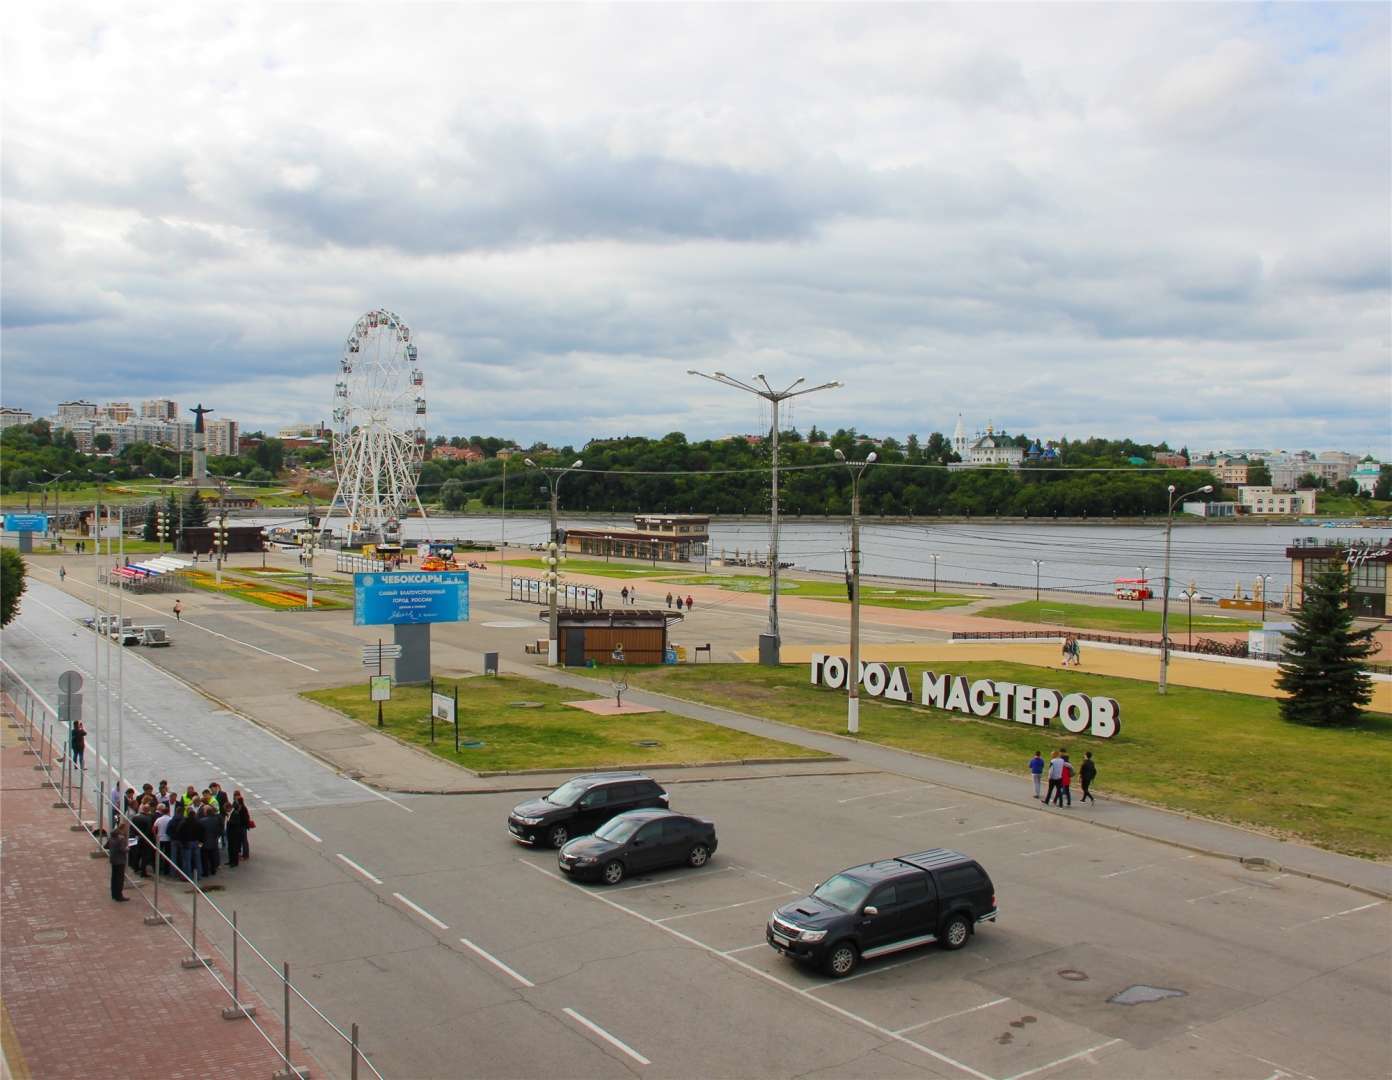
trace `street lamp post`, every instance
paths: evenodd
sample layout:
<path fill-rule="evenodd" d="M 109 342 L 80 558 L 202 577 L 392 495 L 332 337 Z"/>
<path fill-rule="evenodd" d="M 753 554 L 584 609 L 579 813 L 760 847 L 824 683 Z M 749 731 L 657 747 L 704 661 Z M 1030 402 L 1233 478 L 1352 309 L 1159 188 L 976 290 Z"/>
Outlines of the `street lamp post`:
<path fill-rule="evenodd" d="M 38 484 L 42 489 L 42 512 L 47 515 L 47 488 L 51 485 L 56 483 L 65 477 L 71 475 L 71 471 L 67 471 L 54 475 L 51 470 L 42 470 L 50 476 L 51 480 Z M 59 499 L 59 488 L 55 488 L 55 517 L 58 517 Z"/>
<path fill-rule="evenodd" d="M 1175 496 L 1176 486 L 1169 485 L 1167 490 L 1168 498 L 1165 553 L 1165 566 L 1163 584 L 1161 641 L 1160 646 L 1160 669 L 1158 689 L 1159 694 L 1164 695 L 1167 691 L 1167 672 L 1169 657 L 1168 619 L 1168 607 L 1171 560 L 1171 537 L 1174 505 L 1191 495 L 1213 492 L 1213 485 L 1208 485 L 1179 497 Z M 1192 594 L 1190 604 L 1190 636 L 1192 640 Z"/>
<path fill-rule="evenodd" d="M 763 388 L 741 382 L 720 372 L 709 375 L 689 369 L 688 375 L 696 375 L 727 386 L 731 386 L 753 394 L 770 402 L 772 411 L 771 527 L 769 559 L 770 592 L 768 625 L 764 636 L 772 639 L 771 663 L 778 664 L 781 642 L 778 613 L 779 541 L 779 406 L 783 401 L 829 388 L 840 387 L 844 384 L 835 381 L 800 390 L 794 389 L 805 381 L 801 377 L 783 391 L 775 391 L 762 374 L 754 376 L 754 381 L 762 383 Z M 761 638 L 760 663 L 771 662 L 765 654 Z"/>
<path fill-rule="evenodd" d="M 1043 560 L 1032 560 L 1033 563 L 1036 569 L 1036 602 L 1040 602 L 1040 571 L 1043 564 Z"/>
<path fill-rule="evenodd" d="M 1261 602 L 1261 622 L 1264 624 L 1266 620 L 1266 614 L 1268 590 L 1270 580 L 1272 580 L 1272 575 L 1268 574 L 1263 574 L 1258 577 L 1263 583 Z"/>
<path fill-rule="evenodd" d="M 221 577 L 223 558 L 226 547 L 226 515 L 222 514 L 213 530 L 213 543 L 216 553 L 216 584 L 221 585 L 222 581 Z"/>
<path fill-rule="evenodd" d="M 876 460 L 876 454 L 871 452 L 863 462 L 850 462 L 841 450 L 837 449 L 834 454 L 836 458 L 846 464 L 852 478 L 851 549 L 851 570 L 850 593 L 851 614 L 850 635 L 850 663 L 847 679 L 849 687 L 848 712 L 848 732 L 855 734 L 859 729 L 858 715 L 859 707 L 859 616 L 860 596 L 859 501 L 858 486 L 865 469 Z"/>
<path fill-rule="evenodd" d="M 569 472 L 583 466 L 583 460 L 577 460 L 567 468 L 537 466 L 530 458 L 525 458 L 524 465 L 535 468 L 547 475 L 549 490 L 551 538 L 547 553 L 547 577 L 550 612 L 549 625 L 548 666 L 555 666 L 559 663 L 558 634 L 558 529 L 558 482 Z"/>
<path fill-rule="evenodd" d="M 930 556 L 933 561 L 933 592 L 935 595 L 937 591 L 938 569 L 938 560 L 940 556 L 937 554 L 931 554 Z"/>
<path fill-rule="evenodd" d="M 1192 651 L 1193 640 L 1192 639 L 1192 606 L 1194 595 L 1192 588 L 1180 594 L 1180 598 L 1187 601 L 1188 609 L 1188 621 L 1187 644 L 1190 651 Z"/>
<path fill-rule="evenodd" d="M 1146 592 L 1148 588 L 1148 566 L 1138 566 L 1137 569 L 1140 576 L 1140 587 L 1138 590 L 1141 600 L 1141 612 L 1145 611 Z"/>

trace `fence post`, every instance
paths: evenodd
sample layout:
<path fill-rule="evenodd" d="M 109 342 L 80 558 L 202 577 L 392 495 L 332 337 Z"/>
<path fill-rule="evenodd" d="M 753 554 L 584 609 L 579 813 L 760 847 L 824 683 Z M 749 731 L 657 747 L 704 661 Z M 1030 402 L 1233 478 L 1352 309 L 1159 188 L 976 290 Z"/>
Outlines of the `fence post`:
<path fill-rule="evenodd" d="M 350 1080 L 358 1080 L 359 1035 L 357 1023 L 353 1023 L 351 1027 L 351 1057 Z"/>
<path fill-rule="evenodd" d="M 239 931 L 236 912 L 234 908 L 231 921 L 233 932 L 232 954 L 233 976 L 233 1005 L 222 1010 L 222 1017 L 225 1021 L 246 1017 L 254 1017 L 256 1013 L 255 1006 L 243 1006 L 240 1001 L 239 988 L 238 948 Z"/>
<path fill-rule="evenodd" d="M 291 1063 L 290 993 L 289 964 L 287 960 L 284 964 L 283 975 L 284 1003 L 284 1046 L 283 1055 L 285 1062 L 285 1069 L 274 1074 L 273 1080 L 308 1080 L 309 1070 L 294 1067 Z"/>
<path fill-rule="evenodd" d="M 193 895 L 192 932 L 191 938 L 192 944 L 192 955 L 181 962 L 181 966 L 186 969 L 209 966 L 209 958 L 198 953 L 197 948 L 197 926 L 198 898 L 201 890 L 195 882 Z"/>

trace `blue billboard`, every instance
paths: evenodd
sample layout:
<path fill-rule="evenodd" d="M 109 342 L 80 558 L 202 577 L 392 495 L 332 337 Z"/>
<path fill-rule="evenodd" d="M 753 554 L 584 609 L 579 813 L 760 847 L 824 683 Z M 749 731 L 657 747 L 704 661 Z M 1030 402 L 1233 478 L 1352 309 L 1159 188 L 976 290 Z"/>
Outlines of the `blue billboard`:
<path fill-rule="evenodd" d="M 31 532 L 46 533 L 48 526 L 48 517 L 43 514 L 4 514 L 4 530 L 12 532 Z"/>
<path fill-rule="evenodd" d="M 354 621 L 356 625 L 404 624 L 468 621 L 469 575 L 467 571 L 360 573 L 354 575 Z"/>

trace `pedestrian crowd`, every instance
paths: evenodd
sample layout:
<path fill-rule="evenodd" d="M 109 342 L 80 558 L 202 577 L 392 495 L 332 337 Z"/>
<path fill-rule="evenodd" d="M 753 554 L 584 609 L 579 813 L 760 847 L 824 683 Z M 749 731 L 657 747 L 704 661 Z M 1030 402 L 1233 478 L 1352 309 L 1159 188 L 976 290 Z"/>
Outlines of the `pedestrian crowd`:
<path fill-rule="evenodd" d="M 1062 666 L 1080 666 L 1080 642 L 1076 636 L 1071 635 L 1065 639 L 1062 649 Z"/>
<path fill-rule="evenodd" d="M 666 602 L 667 608 L 672 609 L 674 602 L 677 611 L 685 610 L 690 611 L 694 603 L 693 599 L 689 594 L 684 600 L 679 593 L 675 595 L 670 591 L 666 597 Z"/>
<path fill-rule="evenodd" d="M 123 888 L 126 869 L 144 879 L 154 874 L 175 875 L 174 866 L 196 884 L 217 874 L 224 864 L 232 869 L 251 856 L 248 834 L 256 825 L 239 789 L 229 795 L 216 781 L 201 790 L 190 784 L 182 794 L 161 779 L 157 787 L 147 782 L 138 794 L 134 788 L 113 789 L 110 806 L 112 821 L 107 844 L 112 871 L 111 888 L 113 900 L 124 901 Z M 74 760 L 81 764 L 81 753 L 75 729 L 73 747 Z"/>
<path fill-rule="evenodd" d="M 1033 781 L 1035 799 L 1041 799 L 1041 782 L 1047 777 L 1048 787 L 1042 798 L 1046 805 L 1066 806 L 1071 807 L 1072 778 L 1077 777 L 1081 786 L 1081 802 L 1096 801 L 1090 790 L 1096 776 L 1097 770 L 1090 751 L 1086 752 L 1081 767 L 1075 767 L 1071 762 L 1068 752 L 1060 749 L 1052 752 L 1050 760 L 1046 763 L 1040 751 L 1036 751 L 1028 764 Z"/>

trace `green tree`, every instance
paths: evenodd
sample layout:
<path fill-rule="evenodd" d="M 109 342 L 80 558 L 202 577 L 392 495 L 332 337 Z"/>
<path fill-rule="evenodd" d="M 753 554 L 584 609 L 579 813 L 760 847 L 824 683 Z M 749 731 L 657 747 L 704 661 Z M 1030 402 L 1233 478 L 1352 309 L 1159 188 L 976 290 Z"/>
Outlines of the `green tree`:
<path fill-rule="evenodd" d="M 251 451 L 251 456 L 259 467 L 273 475 L 283 470 L 284 464 L 285 449 L 283 440 L 276 438 L 266 438 Z"/>
<path fill-rule="evenodd" d="M 206 527 L 208 518 L 206 504 L 198 491 L 194 491 L 184 499 L 182 515 L 182 528 Z"/>
<path fill-rule="evenodd" d="M 1361 707 L 1372 700 L 1372 682 L 1364 666 L 1373 649 L 1371 630 L 1354 630 L 1353 577 L 1343 565 L 1333 561 L 1304 588 L 1303 601 L 1296 615 L 1294 631 L 1288 634 L 1287 654 L 1280 665 L 1276 685 L 1290 695 L 1279 702 L 1280 713 L 1287 721 L 1314 726 L 1347 726 L 1357 723 L 1362 714 Z"/>
<path fill-rule="evenodd" d="M 157 542 L 159 538 L 158 533 L 158 514 L 161 504 L 157 501 L 153 501 L 147 506 L 143 526 L 142 539 L 148 542 Z"/>
<path fill-rule="evenodd" d="M 175 475 L 174 465 L 159 450 L 151 450 L 142 459 L 141 464 L 144 470 L 151 476 L 162 479 L 171 477 Z"/>
<path fill-rule="evenodd" d="M 8 625 L 18 612 L 20 599 L 27 587 L 26 574 L 26 563 L 14 548 L 0 548 L 0 626 Z"/>
<path fill-rule="evenodd" d="M 1264 464 L 1257 463 L 1249 466 L 1248 475 L 1248 484 L 1256 486 L 1270 486 L 1272 482 L 1272 476 L 1270 468 Z"/>
<path fill-rule="evenodd" d="M 95 435 L 93 439 L 93 445 L 96 450 L 104 453 L 110 451 L 112 444 L 112 440 L 110 435 L 103 432 Z"/>
<path fill-rule="evenodd" d="M 1374 497 L 1384 501 L 1392 499 L 1392 464 L 1380 464 L 1379 477 L 1374 493 Z"/>

